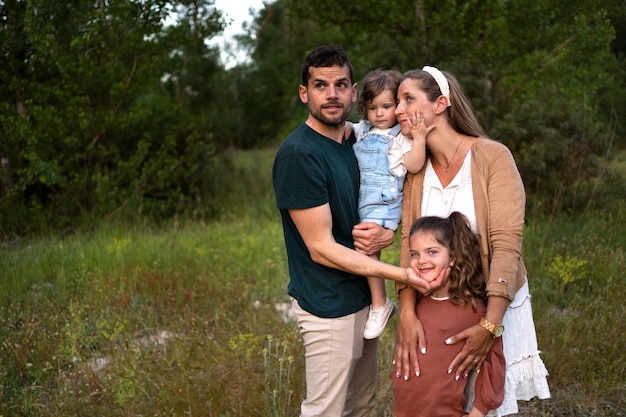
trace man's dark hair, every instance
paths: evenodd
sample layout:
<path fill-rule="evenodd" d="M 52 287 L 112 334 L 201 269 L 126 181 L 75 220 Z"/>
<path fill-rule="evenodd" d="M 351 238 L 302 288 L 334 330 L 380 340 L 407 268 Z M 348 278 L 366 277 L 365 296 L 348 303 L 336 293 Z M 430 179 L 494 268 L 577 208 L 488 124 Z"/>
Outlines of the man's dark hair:
<path fill-rule="evenodd" d="M 302 64 L 302 85 L 307 86 L 309 78 L 309 67 L 331 67 L 336 65 L 341 67 L 346 66 L 349 68 L 350 82 L 353 83 L 353 69 L 346 52 L 340 45 L 323 45 L 316 48 L 307 55 Z"/>

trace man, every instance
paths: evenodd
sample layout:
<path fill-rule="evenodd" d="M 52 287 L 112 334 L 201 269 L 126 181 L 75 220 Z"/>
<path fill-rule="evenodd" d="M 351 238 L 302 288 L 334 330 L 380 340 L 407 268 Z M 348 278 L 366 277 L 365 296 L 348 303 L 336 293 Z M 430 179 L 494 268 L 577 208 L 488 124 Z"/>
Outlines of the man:
<path fill-rule="evenodd" d="M 287 251 L 290 279 L 288 290 L 304 343 L 307 393 L 301 407 L 301 416 L 364 416 L 373 408 L 376 392 L 378 339 L 364 340 L 363 332 L 371 299 L 365 276 L 373 276 L 427 286 L 414 271 L 382 263 L 368 256 L 393 242 L 394 232 L 372 223 L 358 224 L 359 170 L 352 149 L 354 136 L 344 140 L 344 124 L 357 97 L 357 86 L 353 81 L 353 69 L 345 52 L 340 46 L 321 46 L 312 51 L 305 59 L 302 66 L 302 83 L 299 87 L 299 99 L 308 106 L 309 117 L 286 138 L 276 155 L 273 168 L 273 183 L 282 220 Z"/>

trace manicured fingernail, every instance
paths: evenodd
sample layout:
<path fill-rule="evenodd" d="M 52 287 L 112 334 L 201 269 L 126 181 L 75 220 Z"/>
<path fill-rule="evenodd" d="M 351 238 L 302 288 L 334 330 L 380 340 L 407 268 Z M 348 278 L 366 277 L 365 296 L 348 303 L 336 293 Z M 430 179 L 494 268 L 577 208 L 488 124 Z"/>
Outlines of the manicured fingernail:
<path fill-rule="evenodd" d="M 396 363 L 394 359 L 392 362 L 392 365 L 396 365 L 394 364 Z"/>
<path fill-rule="evenodd" d="M 459 380 L 459 376 L 457 374 L 455 377 L 456 382 L 457 381 Z"/>
<path fill-rule="evenodd" d="M 400 372 L 397 372 L 396 375 L 397 378 L 400 378 Z"/>
<path fill-rule="evenodd" d="M 421 375 L 420 374 L 420 373 L 416 371 L 415 374 L 417 376 Z"/>
<path fill-rule="evenodd" d="M 451 344 L 451 339 L 448 339 L 444 342 L 447 344 Z"/>
<path fill-rule="evenodd" d="M 465 380 L 468 376 L 468 374 L 464 374 L 463 378 L 464 377 Z"/>
<path fill-rule="evenodd" d="M 452 373 L 452 369 L 448 369 L 448 374 Z"/>
<path fill-rule="evenodd" d="M 409 379 L 408 375 L 405 375 L 404 378 L 405 382 L 406 381 Z"/>
<path fill-rule="evenodd" d="M 480 373 L 480 369 L 477 369 L 476 372 L 478 375 Z"/>
<path fill-rule="evenodd" d="M 421 349 L 421 353 L 424 354 L 426 354 L 426 348 L 425 347 Z"/>

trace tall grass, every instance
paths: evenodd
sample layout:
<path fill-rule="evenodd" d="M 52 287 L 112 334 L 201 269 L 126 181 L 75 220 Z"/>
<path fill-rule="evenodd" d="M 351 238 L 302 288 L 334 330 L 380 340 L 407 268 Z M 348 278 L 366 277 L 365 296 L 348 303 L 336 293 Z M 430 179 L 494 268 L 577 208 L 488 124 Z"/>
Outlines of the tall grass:
<path fill-rule="evenodd" d="M 177 220 L 156 226 L 139 222 L 104 224 L 88 232 L 23 241 L 0 243 L 0 416 L 136 415 L 255 416 L 298 415 L 300 402 L 304 394 L 303 352 L 296 324 L 285 320 L 274 304 L 285 302 L 288 277 L 281 227 L 273 202 L 270 178 L 272 150 L 234 155 L 221 174 L 211 178 L 215 191 L 204 203 L 219 206 L 219 221 Z M 530 218 L 524 243 L 539 342 L 549 373 L 553 399 L 524 404 L 520 416 L 587 416 L 616 415 L 626 408 L 625 355 L 626 333 L 621 322 L 625 316 L 626 283 L 623 272 L 626 237 L 626 211 L 623 204 L 608 212 L 579 219 L 564 218 L 548 222 Z M 395 317 L 380 341 L 379 390 L 375 416 L 391 416 L 392 391 L 389 377 L 394 346 Z M 399 257 L 398 242 L 383 252 L 383 260 L 396 263 Z"/>

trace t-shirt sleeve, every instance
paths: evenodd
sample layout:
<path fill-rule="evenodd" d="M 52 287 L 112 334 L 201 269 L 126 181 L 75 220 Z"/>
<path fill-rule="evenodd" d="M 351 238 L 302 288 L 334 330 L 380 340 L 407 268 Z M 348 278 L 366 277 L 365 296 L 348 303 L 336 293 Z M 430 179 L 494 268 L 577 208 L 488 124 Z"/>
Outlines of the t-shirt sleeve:
<path fill-rule="evenodd" d="M 316 207 L 328 203 L 328 195 L 325 176 L 318 160 L 311 153 L 288 153 L 290 154 L 280 156 L 275 165 L 273 181 L 276 195 L 277 205 L 278 209 L 300 209 Z"/>

